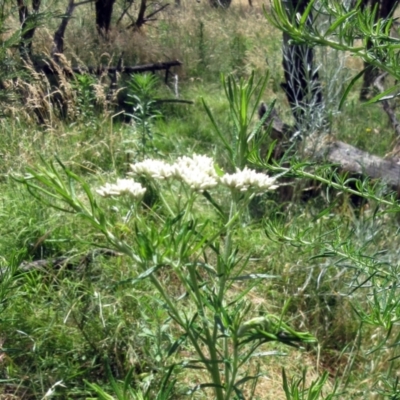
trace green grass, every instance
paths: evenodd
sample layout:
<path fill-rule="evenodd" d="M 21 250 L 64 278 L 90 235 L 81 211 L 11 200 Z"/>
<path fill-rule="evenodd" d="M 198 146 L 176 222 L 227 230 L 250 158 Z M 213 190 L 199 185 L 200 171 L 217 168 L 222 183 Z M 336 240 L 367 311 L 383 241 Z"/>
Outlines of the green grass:
<path fill-rule="evenodd" d="M 177 381 L 171 398 L 180 399 L 197 384 L 207 382 L 205 371 L 185 368 L 179 363 L 196 358 L 192 345 L 185 343 L 171 358 L 167 357 L 168 351 L 183 331 L 170 317 L 159 294 L 147 280 L 131 283 L 141 271 L 132 260 L 119 254 L 108 256 L 96 253 L 95 249 L 110 247 L 104 237 L 78 217 L 49 208 L 37 201 L 12 177 L 40 164 L 40 157 L 53 161 L 56 154 L 72 171 L 85 179 L 93 189 L 127 175 L 129 165 L 138 160 L 140 136 L 133 122 L 123 118 L 117 105 L 104 102 L 95 107 L 70 93 L 72 86 L 62 94 L 69 103 L 69 118 L 62 118 L 56 108 L 45 108 L 45 123 L 40 125 L 31 109 L 21 102 L 4 105 L 5 118 L 0 121 L 0 264 L 2 268 L 48 259 L 48 266 L 0 275 L 0 399 L 12 394 L 21 399 L 41 399 L 53 385 L 57 398 L 82 399 L 96 396 L 87 382 L 94 383 L 113 394 L 111 375 L 120 383 L 134 370 L 129 383 L 135 391 L 149 389 L 149 399 L 155 399 L 169 365 L 177 363 L 171 377 Z M 398 366 L 397 346 L 377 348 L 388 331 L 379 321 L 374 324 L 364 316 L 364 324 L 360 322 L 361 309 L 385 315 L 384 288 L 396 282 L 398 266 L 398 204 L 389 207 L 372 200 L 360 207 L 355 207 L 348 194 L 324 186 L 306 201 L 299 192 L 294 198 L 285 199 L 281 192 L 261 196 L 257 218 L 245 215 L 232 236 L 233 247 L 238 246 L 240 256 L 249 257 L 246 272 L 278 276 L 254 287 L 247 296 L 251 309 L 247 319 L 269 314 L 284 315 L 284 320 L 300 331 L 310 331 L 318 340 L 319 346 L 307 345 L 305 350 L 291 349 L 279 344 L 264 344 L 260 351 L 286 351 L 287 357 L 266 356 L 258 358 L 263 376 L 253 397 L 261 399 L 285 399 L 281 381 L 281 366 L 289 376 L 300 377 L 304 366 L 309 368 L 310 382 L 327 370 L 331 375 L 325 391 L 333 387 L 335 376 L 343 393 L 340 398 L 373 398 L 376 382 L 393 377 Z M 208 118 L 201 100 L 206 101 L 225 136 L 232 132 L 232 122 L 220 80 L 221 73 L 247 78 L 253 69 L 261 77 L 269 68 L 270 78 L 262 99 L 268 103 L 276 99 L 278 110 L 285 121 L 291 122 L 290 112 L 279 85 L 282 79 L 279 33 L 269 27 L 259 8 L 248 10 L 239 6 L 225 12 L 195 4 L 175 12 L 169 10 L 142 33 L 113 30 L 109 42 L 97 38 L 89 8 L 79 8 L 67 31 L 66 54 L 74 64 L 97 64 L 102 53 L 105 61 L 116 60 L 123 50 L 125 65 L 179 58 L 185 64 L 178 70 L 180 98 L 194 101 L 192 105 L 164 104 L 159 107 L 162 116 L 151 125 L 153 140 L 145 150 L 146 155 L 170 161 L 182 155 L 209 154 L 222 166 L 227 167 L 227 155 Z M 355 89 L 341 113 L 332 117 L 332 131 L 336 138 L 382 157 L 390 150 L 394 136 L 379 105 L 365 106 L 358 103 Z M 135 225 L 121 221 L 128 211 L 127 206 L 116 201 L 97 200 L 107 212 L 116 235 L 126 241 L 135 237 Z M 181 296 L 185 289 L 171 268 L 163 268 L 157 275 L 173 298 Z M 40 55 L 48 50 L 49 37 L 58 22 L 54 18 L 35 36 L 34 49 Z M 150 227 L 165 219 L 159 198 L 155 197 L 152 212 L 144 206 L 140 209 Z M 206 232 L 211 235 L 219 226 L 208 203 L 203 198 L 195 211 L 204 220 L 209 217 L 213 222 Z M 335 105 L 343 89 L 327 85 L 334 67 L 323 76 L 328 99 Z M 164 85 L 161 78 L 154 97 L 174 98 L 172 84 Z M 33 89 L 24 93 L 30 98 L 40 97 L 44 87 L 32 81 Z M 192 314 L 194 305 L 185 300 L 178 303 L 179 310 Z M 240 281 L 233 285 L 229 297 L 242 292 L 246 285 Z M 395 324 L 386 339 L 389 345 L 398 342 Z M 371 287 L 377 288 L 381 303 L 379 307 L 372 302 Z M 255 357 L 247 364 L 248 374 L 256 374 L 257 362 Z M 192 395 L 194 399 L 211 398 L 207 388 Z M 357 64 L 341 70 L 346 79 L 358 69 Z M 225 192 L 216 190 L 215 199 L 225 206 Z M 69 258 L 64 264 L 54 266 L 51 260 L 61 256 Z M 94 79 L 95 87 L 108 85 L 107 79 Z M 208 248 L 209 263 L 216 263 L 216 257 Z M 327 66 L 332 56 L 321 56 Z M 398 311 L 396 307 L 391 314 L 397 322 Z M 14 15 L 8 22 L 12 27 L 16 20 Z M 121 90 L 128 85 L 121 79 Z M 173 203 L 173 194 L 166 198 Z"/>

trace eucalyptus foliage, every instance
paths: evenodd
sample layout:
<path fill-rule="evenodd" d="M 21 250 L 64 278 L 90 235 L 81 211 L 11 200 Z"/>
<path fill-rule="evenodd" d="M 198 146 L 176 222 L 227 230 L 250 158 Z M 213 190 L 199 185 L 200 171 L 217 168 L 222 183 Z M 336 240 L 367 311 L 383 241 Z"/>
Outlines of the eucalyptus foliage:
<path fill-rule="evenodd" d="M 394 18 L 376 20 L 377 7 L 372 8 L 362 7 L 362 0 L 357 1 L 357 3 L 333 0 L 310 0 L 305 10 L 302 14 L 293 8 L 291 1 L 273 0 L 271 10 L 265 10 L 265 16 L 269 22 L 282 31 L 288 34 L 292 43 L 305 44 L 310 47 L 317 46 L 325 46 L 348 53 L 359 58 L 396 78 L 400 79 L 400 66 L 399 59 L 400 39 L 395 37 L 391 33 L 394 26 Z M 387 91 L 376 96 L 370 102 L 378 101 L 389 94 L 395 92 L 398 87 L 397 85 Z M 353 85 L 363 74 L 364 70 L 355 76 L 348 87 L 342 100 L 342 104 Z M 308 23 L 312 13 L 315 22 L 318 18 L 323 20 L 324 24 Z"/>

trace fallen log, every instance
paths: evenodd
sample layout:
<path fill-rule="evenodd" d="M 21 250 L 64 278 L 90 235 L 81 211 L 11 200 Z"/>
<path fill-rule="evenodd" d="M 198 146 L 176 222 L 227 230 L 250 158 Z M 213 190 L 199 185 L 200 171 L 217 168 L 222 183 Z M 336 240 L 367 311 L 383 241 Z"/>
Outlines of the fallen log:
<path fill-rule="evenodd" d="M 322 144 L 309 155 L 316 161 L 323 161 L 338 165 L 342 171 L 366 176 L 372 179 L 380 179 L 395 190 L 400 190 L 400 165 L 396 161 L 389 159 L 384 159 L 380 157 L 361 150 L 349 144 L 331 139 L 324 139 Z"/>
<path fill-rule="evenodd" d="M 77 269 L 82 268 L 93 262 L 94 258 L 100 255 L 106 257 L 120 257 L 122 254 L 110 249 L 106 249 L 100 248 L 101 249 L 96 249 L 85 254 L 77 260 L 73 257 L 62 256 L 53 258 L 35 260 L 33 261 L 23 261 L 16 269 L 17 271 L 26 272 L 34 270 L 41 271 L 51 271 L 58 270 L 62 268 L 71 269 Z M 0 268 L 0 282 L 4 274 L 8 273 L 8 267 Z"/>
<path fill-rule="evenodd" d="M 380 179 L 395 190 L 400 191 L 400 162 L 392 158 L 383 158 L 369 153 L 344 142 L 336 140 L 333 135 L 321 134 L 317 132 L 304 139 L 305 143 L 302 152 L 304 157 L 317 162 L 325 162 L 336 165 L 343 171 L 354 174 L 368 177 L 372 179 Z M 274 110 L 267 121 L 271 126 L 271 137 L 278 142 L 278 146 L 285 141 L 293 140 L 294 128 L 282 122 Z M 262 104 L 258 115 L 263 116 L 261 109 L 266 106 Z"/>
<path fill-rule="evenodd" d="M 122 74 L 150 72 L 165 70 L 166 74 L 165 80 L 168 80 L 169 69 L 176 66 L 180 66 L 183 64 L 178 60 L 169 61 L 156 63 L 133 66 L 111 66 L 107 67 L 103 66 L 95 66 L 64 68 L 59 66 L 55 68 L 50 64 L 37 65 L 34 69 L 38 72 L 42 72 L 47 75 L 58 75 L 61 69 L 66 75 L 70 75 L 72 73 L 82 74 L 87 73 L 95 75 L 101 75 L 105 73 L 111 74 L 120 73 Z"/>

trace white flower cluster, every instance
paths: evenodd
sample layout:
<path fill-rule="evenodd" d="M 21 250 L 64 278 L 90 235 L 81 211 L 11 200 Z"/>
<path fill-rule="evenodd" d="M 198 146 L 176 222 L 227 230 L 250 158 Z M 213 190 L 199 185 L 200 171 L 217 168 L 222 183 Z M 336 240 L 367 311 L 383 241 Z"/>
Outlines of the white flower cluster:
<path fill-rule="evenodd" d="M 215 171 L 214 165 L 214 161 L 210 158 L 206 156 L 194 154 L 192 158 L 185 156 L 178 158 L 174 165 L 174 176 L 187 184 L 192 190 L 201 192 L 217 186 L 218 182 L 218 177 Z"/>
<path fill-rule="evenodd" d="M 131 164 L 131 174 L 138 176 L 146 176 L 155 179 L 163 180 L 173 177 L 186 183 L 189 187 L 195 191 L 203 191 L 215 187 L 218 183 L 218 177 L 215 172 L 213 160 L 206 156 L 194 154 L 192 158 L 187 156 L 179 157 L 175 163 L 171 165 L 159 160 L 148 159 L 142 162 Z"/>
<path fill-rule="evenodd" d="M 220 184 L 233 190 L 245 192 L 249 190 L 255 193 L 260 193 L 277 188 L 276 180 L 263 173 L 259 173 L 246 167 L 242 170 L 238 170 L 232 174 L 225 174 L 220 178 L 215 171 L 214 160 L 207 156 L 194 154 L 192 157 L 184 156 L 177 159 L 172 165 L 160 160 L 147 159 L 141 162 L 130 165 L 131 170 L 130 174 L 136 176 L 146 176 L 152 179 L 163 180 L 174 178 L 184 182 L 194 191 L 202 192 L 215 187 Z M 146 190 L 138 183 L 131 179 L 118 179 L 117 184 L 108 184 L 97 190 L 97 193 L 104 197 L 111 196 L 117 196 L 123 194 L 128 194 L 136 198 L 141 198 Z"/>
<path fill-rule="evenodd" d="M 161 180 L 170 178 L 174 173 L 174 168 L 170 165 L 163 161 L 151 159 L 147 159 L 143 161 L 135 164 L 130 165 L 131 170 L 131 174 L 139 176 L 143 175 L 155 179 L 159 179 Z"/>
<path fill-rule="evenodd" d="M 276 180 L 263 173 L 259 173 L 246 167 L 242 170 L 237 170 L 237 172 L 233 174 L 227 174 L 223 175 L 220 179 L 220 183 L 232 189 L 240 191 L 246 191 L 250 190 L 256 193 L 261 193 L 270 190 L 276 189 L 278 186 L 275 184 Z"/>
<path fill-rule="evenodd" d="M 127 194 L 131 196 L 136 199 L 141 199 L 146 191 L 146 188 L 143 188 L 140 183 L 138 183 L 131 179 L 118 179 L 116 183 L 114 184 L 107 183 L 95 191 L 102 197 L 119 196 Z"/>

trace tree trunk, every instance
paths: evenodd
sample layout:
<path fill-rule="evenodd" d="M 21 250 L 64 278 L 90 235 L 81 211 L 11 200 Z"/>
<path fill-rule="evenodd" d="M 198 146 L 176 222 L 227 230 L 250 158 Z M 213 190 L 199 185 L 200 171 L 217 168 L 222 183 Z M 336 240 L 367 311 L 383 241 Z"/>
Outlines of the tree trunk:
<path fill-rule="evenodd" d="M 67 8 L 65 14 L 62 18 L 60 25 L 54 35 L 53 43 L 53 47 L 51 53 L 52 57 L 55 61 L 59 61 L 59 55 L 64 53 L 64 35 L 69 21 L 75 8 L 74 0 L 69 0 Z"/>
<path fill-rule="evenodd" d="M 314 65 L 314 50 L 306 45 L 290 44 L 290 37 L 285 32 L 283 35 L 283 66 L 285 79 L 285 83 L 281 84 L 290 105 L 296 122 L 296 126 L 298 130 L 302 130 L 310 128 L 314 124 L 310 119 L 315 119 L 318 115 L 317 109 L 322 109 L 323 101 L 321 86 L 319 80 L 318 73 Z M 310 0 L 284 0 L 287 12 L 293 16 L 297 13 L 303 14 Z M 313 22 L 311 13 L 306 23 L 311 26 Z"/>
<path fill-rule="evenodd" d="M 30 60 L 32 53 L 32 40 L 36 29 L 35 22 L 35 17 L 39 12 L 41 0 L 32 0 L 32 9 L 33 13 L 31 14 L 27 6 L 25 5 L 24 0 L 17 0 L 17 4 L 19 13 L 19 20 L 21 24 L 22 35 L 19 47 L 19 51 L 21 56 L 24 60 Z"/>
<path fill-rule="evenodd" d="M 210 0 L 210 5 L 215 8 L 229 8 L 229 7 L 231 4 L 232 0 Z"/>
<path fill-rule="evenodd" d="M 135 24 L 135 28 L 140 29 L 141 26 L 145 24 L 146 19 L 145 18 L 145 14 L 147 7 L 147 0 L 141 0 L 138 16 Z"/>
<path fill-rule="evenodd" d="M 113 11 L 113 6 L 116 0 L 96 0 L 95 6 L 96 14 L 96 26 L 100 33 L 108 33 L 109 29 L 110 29 L 111 19 Z"/>

